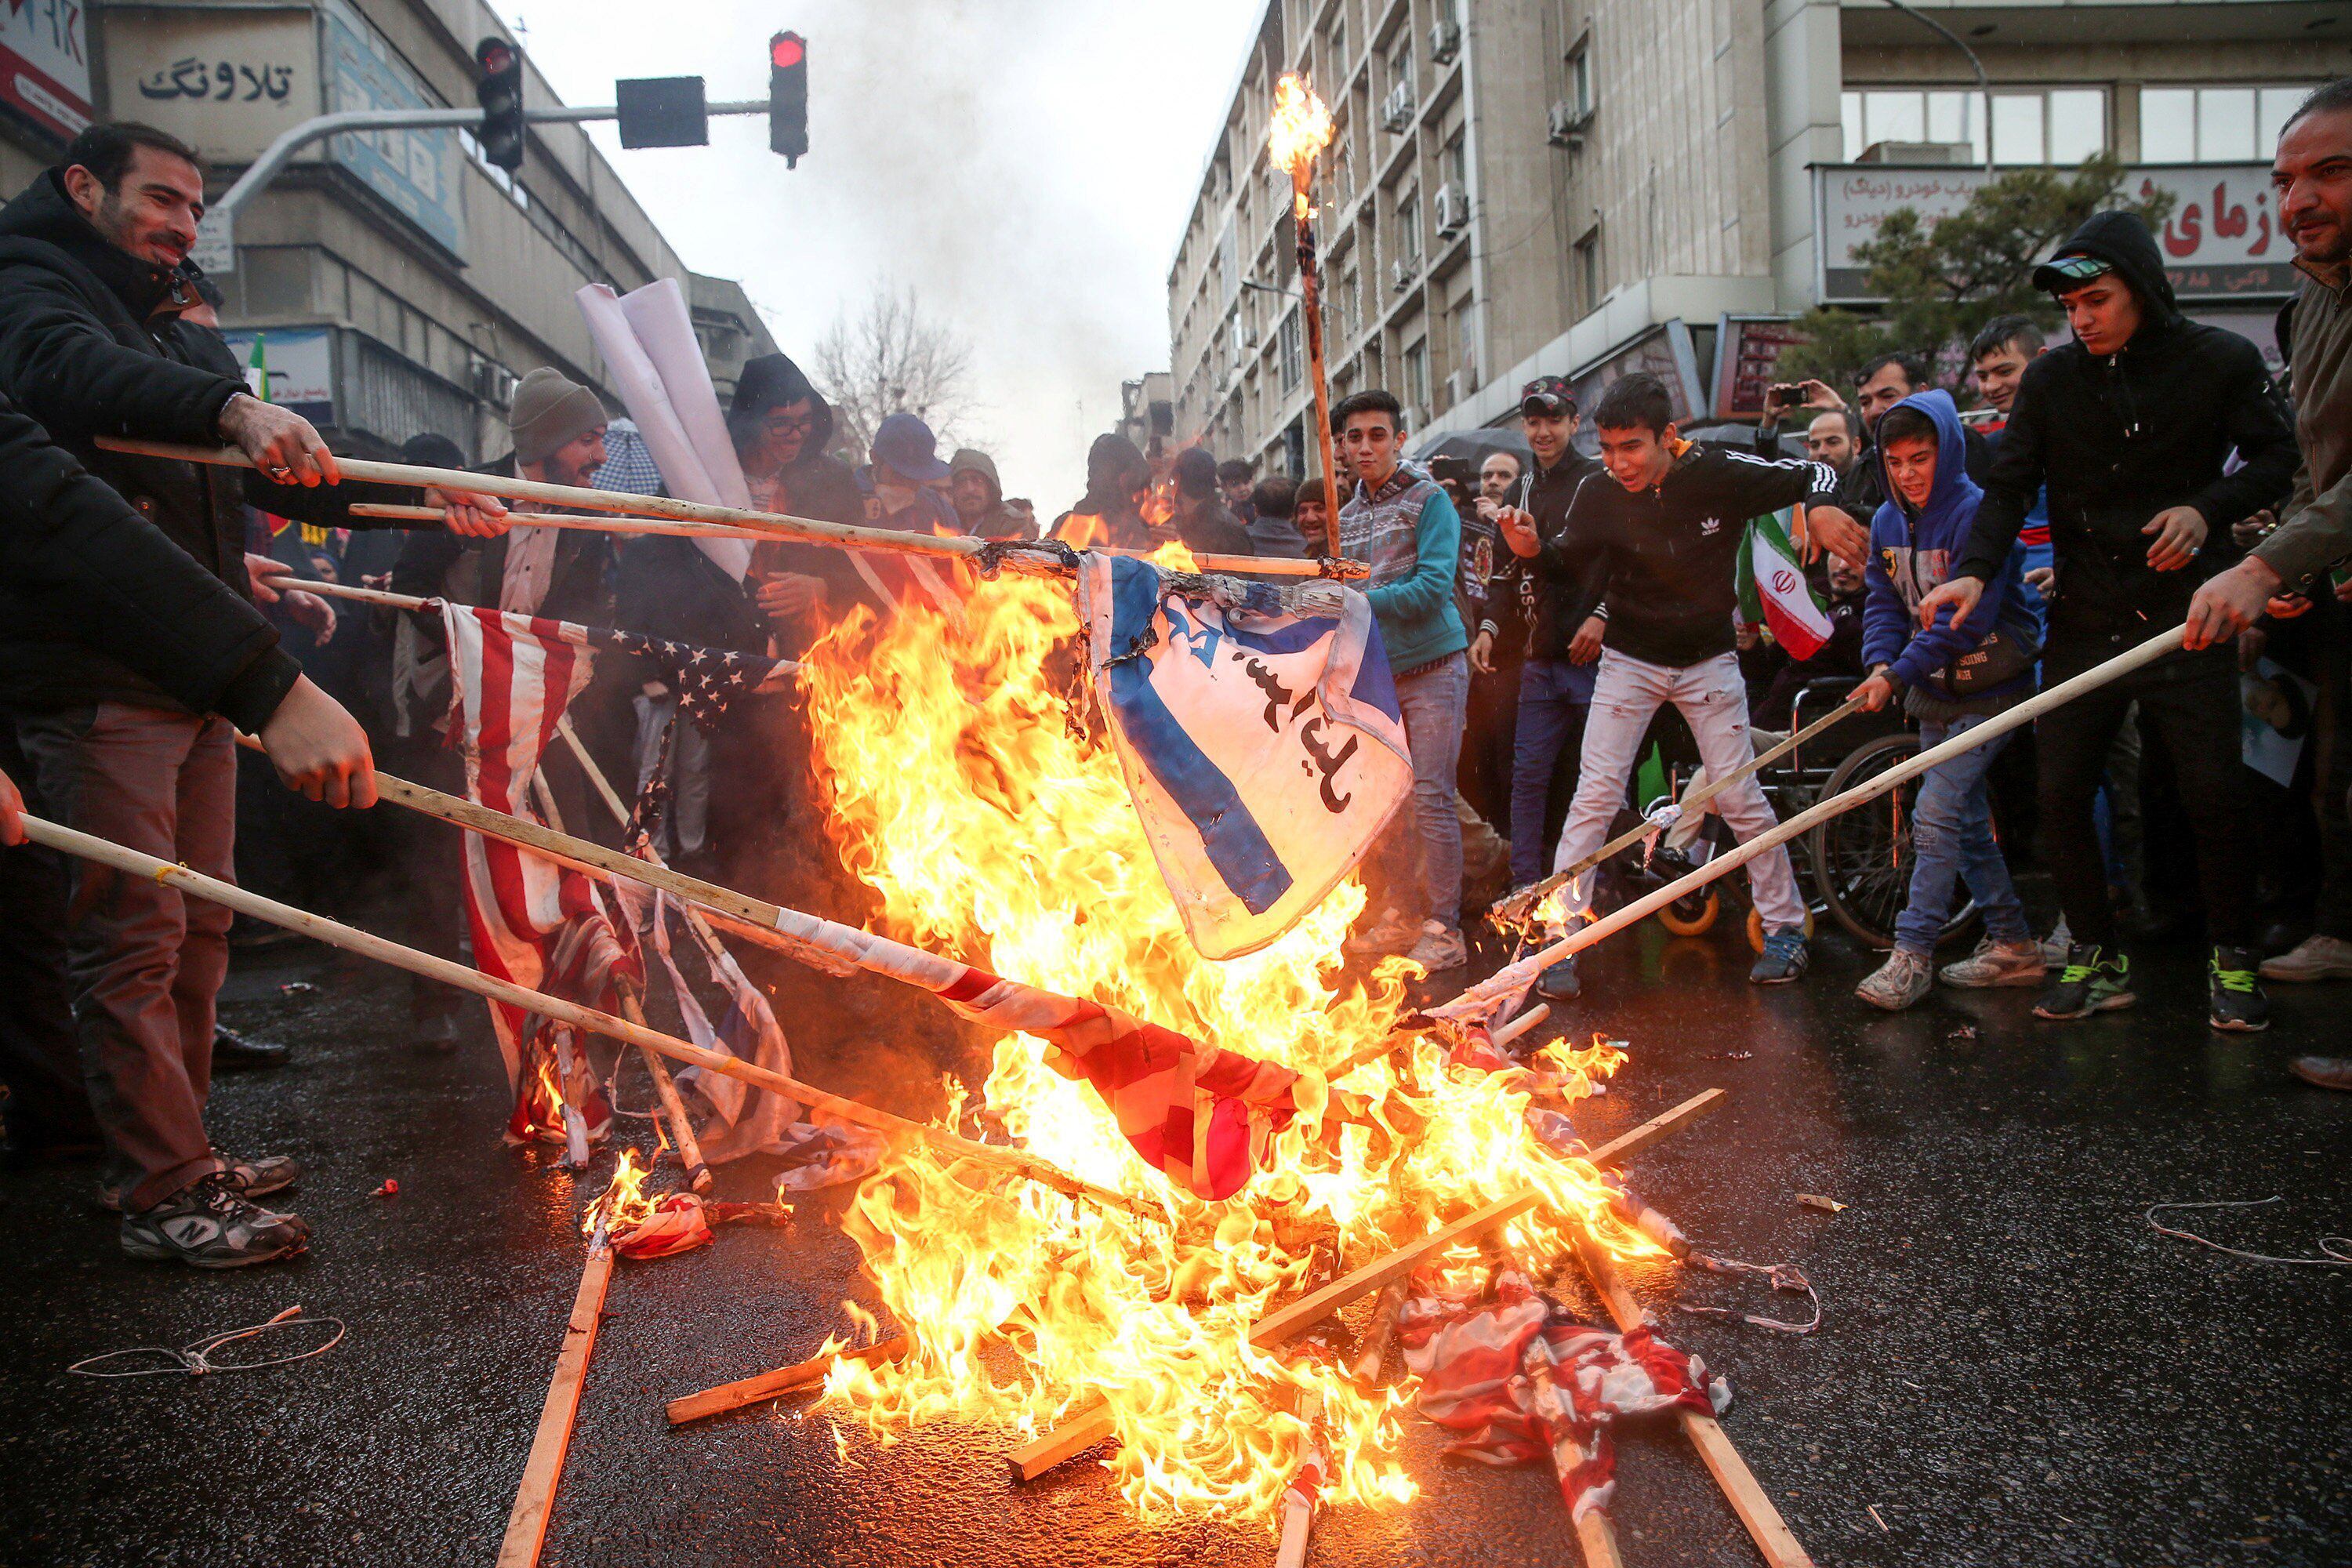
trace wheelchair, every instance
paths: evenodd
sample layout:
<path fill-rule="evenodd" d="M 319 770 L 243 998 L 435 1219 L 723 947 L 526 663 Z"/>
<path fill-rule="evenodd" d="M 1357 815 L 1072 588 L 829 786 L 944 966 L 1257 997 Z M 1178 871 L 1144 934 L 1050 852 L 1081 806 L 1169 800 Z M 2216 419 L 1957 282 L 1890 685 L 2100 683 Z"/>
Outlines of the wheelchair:
<path fill-rule="evenodd" d="M 1812 828 L 1788 845 L 1796 877 L 1809 901 L 1807 934 L 1811 935 L 1816 916 L 1824 912 L 1862 943 L 1877 950 L 1890 949 L 1913 870 L 1911 821 L 1916 779 Z M 1757 781 L 1783 823 L 1819 802 L 1871 781 L 1917 754 L 1918 735 L 1897 710 L 1851 714 L 1760 771 Z M 1615 874 L 1630 900 L 1672 882 L 1736 844 L 1728 827 L 1708 805 L 1663 832 L 1644 854 L 1629 850 Z M 1702 935 L 1719 924 L 1728 899 L 1747 905 L 1744 922 L 1750 947 L 1760 953 L 1764 933 L 1743 879 L 1727 876 L 1657 910 L 1658 922 L 1675 935 Z M 1792 733 L 1842 703 L 1854 681 L 1837 678 L 1811 682 L 1798 692 L 1790 716 Z M 1981 917 L 1964 888 L 1938 938 L 1939 945 L 1973 941 Z M 1644 804 L 1644 815 L 1686 797 L 1706 781 L 1703 769 L 1674 783 L 1669 795 Z M 1779 743 L 1786 734 L 1757 731 L 1752 741 L 1759 752 Z"/>

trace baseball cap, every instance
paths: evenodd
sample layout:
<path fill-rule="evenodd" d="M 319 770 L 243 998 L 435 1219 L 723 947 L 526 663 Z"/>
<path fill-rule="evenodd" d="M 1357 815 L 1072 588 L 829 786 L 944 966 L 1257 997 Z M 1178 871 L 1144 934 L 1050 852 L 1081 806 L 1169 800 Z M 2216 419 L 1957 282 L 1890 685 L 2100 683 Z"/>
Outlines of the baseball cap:
<path fill-rule="evenodd" d="M 1578 413 L 1578 405 L 1570 384 L 1565 377 L 1547 374 L 1531 380 L 1523 387 L 1519 407 L 1521 416 L 1538 416 L 1553 418 L 1572 416 Z"/>
<path fill-rule="evenodd" d="M 936 436 L 925 422 L 913 414 L 902 412 L 887 416 L 877 426 L 871 445 L 871 456 L 901 476 L 919 482 L 929 482 L 948 478 L 950 465 L 936 458 Z"/>
<path fill-rule="evenodd" d="M 2036 268 L 2031 278 L 2036 289 L 2053 293 L 2077 287 L 2113 269 L 2113 264 L 2103 258 L 2082 251 L 2062 251 Z"/>

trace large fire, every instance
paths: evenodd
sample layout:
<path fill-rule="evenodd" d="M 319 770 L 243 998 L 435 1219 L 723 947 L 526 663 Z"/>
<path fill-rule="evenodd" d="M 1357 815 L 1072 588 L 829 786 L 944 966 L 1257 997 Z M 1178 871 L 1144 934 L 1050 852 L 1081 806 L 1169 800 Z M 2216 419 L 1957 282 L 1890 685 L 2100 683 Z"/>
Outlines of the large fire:
<path fill-rule="evenodd" d="M 911 1424 L 943 1419 L 992 1424 L 1027 1437 L 1100 1396 L 1120 1441 L 1109 1467 L 1138 1512 L 1269 1519 L 1310 1440 L 1309 1410 L 1330 1457 L 1327 1499 L 1370 1506 L 1404 1500 L 1414 1488 L 1396 1464 L 1398 1395 L 1356 1385 L 1328 1359 L 1251 1346 L 1251 1322 L 1336 1267 L 1353 1268 L 1494 1198 L 1537 1186 L 1551 1200 L 1502 1236 L 1518 1256 L 1538 1266 L 1559 1256 L 1574 1215 L 1625 1257 L 1658 1249 L 1613 1218 L 1591 1167 L 1545 1150 L 1525 1118 L 1538 1076 L 1449 1067 L 1442 1043 L 1425 1037 L 1345 1079 L 1412 1136 L 1302 1116 L 1280 1135 L 1272 1164 L 1238 1200 L 1206 1205 L 1138 1160 L 1090 1089 L 1047 1068 L 1042 1042 L 1016 1035 L 997 1041 L 979 1106 L 950 1082 L 951 1120 L 977 1110 L 1055 1165 L 1164 1205 L 1177 1224 L 1107 1210 L 910 1146 L 860 1188 L 847 1222 L 885 1307 L 914 1347 L 898 1363 L 836 1364 L 824 1397 L 887 1444 Z M 1066 584 L 1013 576 L 981 584 L 960 620 L 912 609 L 878 630 L 861 616 L 813 651 L 804 678 L 819 775 L 844 862 L 881 895 L 887 933 L 1058 992 L 1101 1000 L 1190 1035 L 1303 1069 L 1327 1069 L 1392 1030 L 1410 967 L 1391 960 L 1370 985 L 1337 975 L 1339 945 L 1365 900 L 1352 880 L 1267 950 L 1223 963 L 1202 960 L 1184 937 L 1107 742 L 1066 722 L 1079 628 Z M 1621 1050 L 1553 1048 L 1537 1065 L 1555 1101 L 1582 1099 L 1623 1059 Z"/>

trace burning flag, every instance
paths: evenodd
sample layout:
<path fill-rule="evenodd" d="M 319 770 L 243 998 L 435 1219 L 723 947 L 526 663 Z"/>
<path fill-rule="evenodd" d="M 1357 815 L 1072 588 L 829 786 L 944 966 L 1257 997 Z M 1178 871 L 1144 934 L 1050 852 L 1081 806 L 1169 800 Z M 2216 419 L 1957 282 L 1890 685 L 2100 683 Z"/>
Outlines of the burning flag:
<path fill-rule="evenodd" d="M 1089 555 L 1080 569 L 1079 605 L 1096 693 L 1107 715 L 1128 786 L 1187 934 L 1203 955 L 1219 960 L 1253 952 L 1281 936 L 1347 876 L 1411 790 L 1411 758 L 1392 679 L 1368 602 L 1360 593 L 1321 585 L 1304 593 L 1336 600 L 1336 613 L 1305 605 L 1303 595 L 1255 584 L 1234 598 L 1173 592 L 1151 562 Z"/>

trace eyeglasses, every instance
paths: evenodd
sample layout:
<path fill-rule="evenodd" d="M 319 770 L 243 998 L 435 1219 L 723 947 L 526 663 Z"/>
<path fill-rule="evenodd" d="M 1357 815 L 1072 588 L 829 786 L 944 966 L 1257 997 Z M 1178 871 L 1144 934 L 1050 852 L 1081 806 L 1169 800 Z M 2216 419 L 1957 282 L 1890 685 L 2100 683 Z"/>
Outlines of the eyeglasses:
<path fill-rule="evenodd" d="M 790 416 L 779 414 L 771 414 L 764 419 L 764 427 L 770 434 L 782 435 L 796 432 L 806 433 L 814 429 L 816 422 L 814 415 Z"/>

